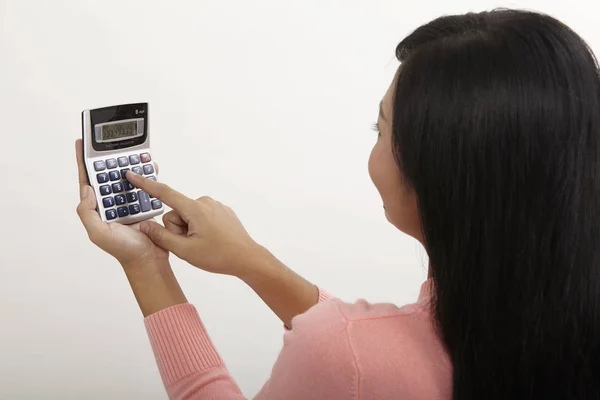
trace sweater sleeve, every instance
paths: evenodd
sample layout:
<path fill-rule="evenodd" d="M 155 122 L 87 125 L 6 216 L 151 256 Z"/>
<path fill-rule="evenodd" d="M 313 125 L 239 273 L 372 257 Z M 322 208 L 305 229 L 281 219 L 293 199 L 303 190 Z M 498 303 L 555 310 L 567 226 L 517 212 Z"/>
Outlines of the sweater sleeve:
<path fill-rule="evenodd" d="M 285 333 L 283 348 L 273 368 L 270 378 L 255 398 L 257 400 L 285 399 L 290 400 L 300 399 L 304 400 L 334 398 L 356 399 L 357 373 L 354 357 L 347 335 L 347 321 L 340 312 L 336 301 L 320 302 L 304 314 L 294 318 L 293 329 Z M 189 304 L 180 304 L 161 311 L 146 318 L 145 323 L 161 376 L 170 399 L 177 400 L 201 399 L 222 400 L 233 400 L 246 399 L 225 367 L 194 307 Z"/>

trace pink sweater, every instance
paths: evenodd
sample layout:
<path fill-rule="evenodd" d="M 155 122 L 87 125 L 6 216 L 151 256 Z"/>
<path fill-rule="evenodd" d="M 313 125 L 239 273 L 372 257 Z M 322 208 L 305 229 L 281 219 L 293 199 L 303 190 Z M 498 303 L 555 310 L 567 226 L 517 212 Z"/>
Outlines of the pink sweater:
<path fill-rule="evenodd" d="M 255 399 L 324 400 L 451 399 L 452 374 L 449 359 L 435 331 L 428 307 L 428 295 L 431 283 L 427 281 L 422 285 L 418 303 L 399 308 L 390 304 L 372 304 L 362 301 L 352 304 L 346 304 L 321 292 L 319 303 L 305 313 L 294 318 L 292 330 L 285 332 L 283 348 L 273 368 L 271 376 Z M 146 318 L 146 326 L 164 384 L 171 399 L 206 399 L 216 400 L 245 399 L 213 345 L 194 307 L 189 304 L 183 304 L 160 311 Z"/>

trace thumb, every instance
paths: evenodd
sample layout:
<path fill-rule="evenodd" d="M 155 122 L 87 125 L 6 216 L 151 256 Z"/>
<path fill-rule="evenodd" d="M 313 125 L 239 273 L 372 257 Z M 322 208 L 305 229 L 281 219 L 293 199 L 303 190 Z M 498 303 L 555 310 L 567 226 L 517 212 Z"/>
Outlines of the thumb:
<path fill-rule="evenodd" d="M 171 252 L 180 258 L 185 259 L 186 257 L 185 250 L 188 239 L 179 235 L 173 233 L 154 221 L 145 221 L 140 224 L 140 230 L 148 236 L 153 243 Z"/>
<path fill-rule="evenodd" d="M 91 209 L 95 209 L 96 207 L 96 203 L 95 194 L 91 186 L 87 185 L 81 187 L 80 196 L 82 207 L 85 207 Z"/>

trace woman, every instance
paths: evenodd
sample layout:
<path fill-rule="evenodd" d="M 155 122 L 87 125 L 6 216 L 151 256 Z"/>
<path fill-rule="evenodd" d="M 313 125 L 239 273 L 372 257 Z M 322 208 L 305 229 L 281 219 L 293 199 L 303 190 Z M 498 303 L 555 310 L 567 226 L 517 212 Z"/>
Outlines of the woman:
<path fill-rule="evenodd" d="M 193 306 L 188 304 L 168 265 L 168 251 L 209 272 L 233 275 L 248 283 L 289 328 L 282 350 L 269 380 L 256 398 L 265 399 L 600 399 L 600 80 L 595 58 L 581 38 L 554 18 L 530 12 L 499 10 L 491 12 L 443 17 L 420 27 L 400 43 L 395 52 L 402 64 L 381 103 L 378 138 L 369 161 L 369 173 L 382 198 L 388 221 L 422 243 L 429 255 L 429 280 L 424 283 L 418 303 L 399 308 L 384 304 L 345 304 L 332 298 L 292 272 L 250 238 L 231 209 L 207 197 L 194 201 L 168 187 L 129 173 L 127 179 L 174 209 L 164 216 L 164 227 L 149 221 L 134 227 L 102 224 L 95 210 L 95 199 L 86 181 L 78 145 L 82 199 L 78 212 L 93 242 L 120 260 L 141 308 L 159 368 L 171 399 L 243 399 L 215 349 Z"/>

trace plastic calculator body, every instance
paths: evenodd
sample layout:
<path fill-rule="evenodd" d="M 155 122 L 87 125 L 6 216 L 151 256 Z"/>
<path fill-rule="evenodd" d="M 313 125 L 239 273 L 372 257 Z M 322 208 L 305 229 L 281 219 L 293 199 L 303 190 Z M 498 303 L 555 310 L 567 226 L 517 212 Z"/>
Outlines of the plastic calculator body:
<path fill-rule="evenodd" d="M 130 224 L 152 218 L 163 213 L 164 206 L 159 200 L 132 186 L 125 178 L 126 171 L 130 170 L 156 181 L 156 174 L 150 144 L 147 103 L 136 103 L 86 110 L 82 111 L 82 130 L 84 157 L 89 183 L 93 187 L 97 201 L 97 209 L 103 221 Z"/>

